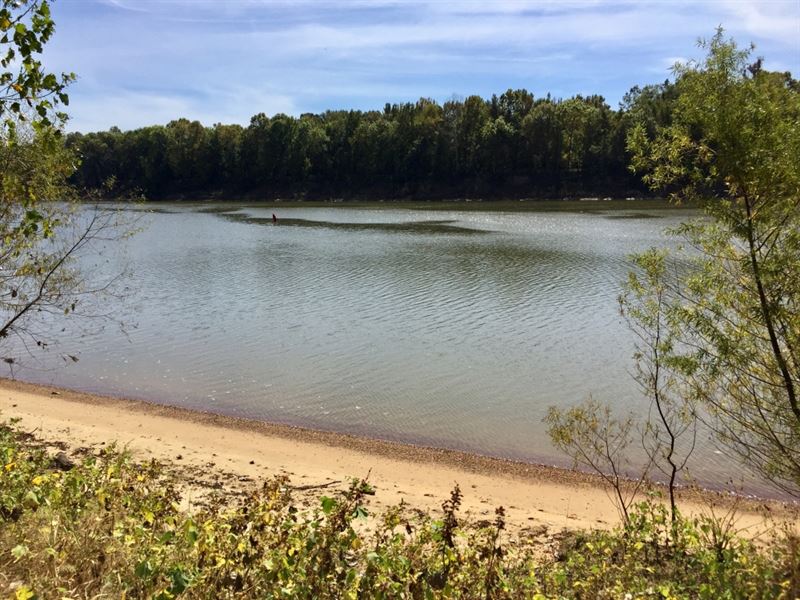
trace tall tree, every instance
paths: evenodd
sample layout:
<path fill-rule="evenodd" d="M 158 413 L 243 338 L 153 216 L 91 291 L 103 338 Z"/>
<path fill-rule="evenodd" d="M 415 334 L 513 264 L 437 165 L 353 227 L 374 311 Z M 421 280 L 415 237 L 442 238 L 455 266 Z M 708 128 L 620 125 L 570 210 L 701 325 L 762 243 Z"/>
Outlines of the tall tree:
<path fill-rule="evenodd" d="M 116 195 L 139 189 L 154 198 L 186 193 L 211 192 L 256 193 L 263 196 L 314 195 L 318 197 L 378 195 L 388 197 L 426 196 L 454 197 L 465 193 L 492 196 L 548 196 L 583 192 L 610 195 L 641 187 L 628 170 L 624 140 L 628 127 L 646 111 L 639 110 L 641 94 L 632 92 L 620 111 L 612 111 L 601 96 L 577 97 L 564 100 L 536 99 L 527 90 L 510 90 L 487 101 L 477 96 L 440 103 L 425 97 L 414 103 L 387 104 L 382 111 L 334 111 L 299 116 L 255 114 L 247 128 L 217 124 L 209 128 L 182 118 L 167 125 L 122 132 L 118 129 L 69 137 L 69 144 L 84 157 L 73 181 L 81 187 L 98 187 L 112 177 Z"/>
<path fill-rule="evenodd" d="M 654 188 L 671 190 L 675 201 L 693 200 L 702 204 L 708 219 L 693 222 L 679 229 L 696 252 L 687 257 L 693 267 L 673 284 L 678 300 L 671 308 L 676 350 L 670 359 L 698 400 L 702 401 L 712 418 L 711 423 L 723 443 L 751 467 L 784 490 L 800 495 L 800 210 L 800 90 L 790 75 L 763 71 L 760 60 L 752 63 L 752 48 L 741 49 L 720 30 L 701 46 L 708 52 L 704 60 L 676 66 L 678 95 L 670 124 L 649 135 L 647 123 L 635 126 L 628 139 L 635 170 L 645 173 L 645 181 Z"/>

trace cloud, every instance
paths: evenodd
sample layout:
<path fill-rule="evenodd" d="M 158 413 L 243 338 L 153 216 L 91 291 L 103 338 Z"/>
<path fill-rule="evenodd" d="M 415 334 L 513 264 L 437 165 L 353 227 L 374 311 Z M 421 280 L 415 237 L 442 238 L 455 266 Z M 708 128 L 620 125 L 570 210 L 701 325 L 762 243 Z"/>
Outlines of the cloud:
<path fill-rule="evenodd" d="M 246 123 L 254 112 L 300 112 L 337 107 L 372 108 L 425 96 L 443 100 L 452 93 L 486 95 L 513 87 L 526 87 L 540 94 L 601 93 L 614 104 L 632 85 L 664 80 L 676 57 L 698 57 L 694 42 L 721 24 L 744 45 L 752 39 L 767 58 L 767 67 L 798 71 L 800 60 L 800 5 L 797 1 L 757 2 L 746 0 L 634 2 L 499 0 L 494 1 L 374 0 L 333 1 L 307 0 L 239 0 L 223 2 L 202 0 L 97 0 L 54 3 L 58 29 L 48 59 L 51 68 L 77 72 L 81 78 L 73 89 L 73 128 L 96 127 L 115 117 L 118 124 L 152 123 L 186 115 L 208 122 L 233 120 Z"/>
<path fill-rule="evenodd" d="M 217 93 L 208 90 L 186 95 L 165 94 L 156 92 L 107 89 L 92 89 L 73 96 L 68 127 L 69 131 L 97 131 L 116 126 L 124 130 L 150 125 L 164 124 L 181 117 L 211 125 L 218 122 L 247 124 L 254 113 L 261 111 L 268 114 L 283 113 L 291 114 L 297 111 L 292 99 L 284 95 L 250 89 L 244 90 L 227 90 Z"/>
<path fill-rule="evenodd" d="M 676 64 L 686 64 L 689 62 L 689 58 L 682 56 L 669 56 L 661 59 L 651 66 L 649 70 L 653 73 L 662 75 L 664 78 L 671 73 Z"/>
<path fill-rule="evenodd" d="M 100 0 L 101 3 L 108 5 L 112 7 L 130 11 L 139 12 L 147 12 L 141 4 L 138 5 L 126 2 L 122 0 Z"/>
<path fill-rule="evenodd" d="M 795 1 L 785 2 L 757 2 L 745 0 L 735 0 L 723 2 L 724 8 L 731 17 L 730 21 L 740 30 L 761 38 L 769 38 L 794 47 L 796 52 L 800 50 L 800 3 Z"/>

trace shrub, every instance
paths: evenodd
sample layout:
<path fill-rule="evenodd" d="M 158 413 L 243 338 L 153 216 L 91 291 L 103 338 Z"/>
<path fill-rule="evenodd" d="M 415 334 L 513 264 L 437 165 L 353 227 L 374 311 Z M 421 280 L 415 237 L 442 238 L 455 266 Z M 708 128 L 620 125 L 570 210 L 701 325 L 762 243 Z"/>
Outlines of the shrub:
<path fill-rule="evenodd" d="M 334 497 L 322 497 L 315 509 L 297 507 L 286 478 L 272 478 L 237 501 L 220 495 L 194 514 L 181 509 L 179 485 L 157 462 L 138 463 L 113 446 L 67 471 L 58 470 L 48 455 L 11 427 L 3 426 L 0 437 L 0 593 L 11 591 L 18 598 L 54 597 L 201 598 L 679 598 L 795 598 L 800 592 L 800 540 L 787 529 L 766 550 L 729 532 L 714 519 L 680 520 L 677 535 L 672 535 L 669 514 L 660 502 L 647 501 L 633 507 L 627 525 L 610 532 L 583 532 L 566 535 L 559 552 L 550 557 L 534 541 L 507 542 L 503 509 L 497 509 L 494 522 L 482 527 L 466 524 L 458 515 L 462 492 L 457 487 L 444 503 L 441 519 L 418 514 L 401 504 L 374 518 L 369 534 L 361 524 L 368 515 L 366 501 L 372 490 L 366 481 L 354 479 L 347 490 Z"/>

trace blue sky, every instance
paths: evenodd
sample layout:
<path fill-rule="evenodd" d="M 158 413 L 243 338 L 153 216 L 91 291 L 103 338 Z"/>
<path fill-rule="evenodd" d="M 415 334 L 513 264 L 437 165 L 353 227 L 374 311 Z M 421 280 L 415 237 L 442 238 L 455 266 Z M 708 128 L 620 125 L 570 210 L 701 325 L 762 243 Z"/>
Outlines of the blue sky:
<path fill-rule="evenodd" d="M 696 40 L 711 35 L 720 24 L 742 44 L 756 43 L 756 54 L 766 57 L 766 68 L 800 74 L 800 0 L 757 2 L 747 0 L 619 2 L 499 0 L 495 1 L 283 0 L 56 0 L 52 7 L 58 30 L 45 52 L 45 63 L 51 70 L 74 71 L 80 79 L 71 87 L 70 130 L 89 131 L 117 126 L 126 129 L 187 117 L 209 125 L 216 122 L 245 124 L 257 112 L 298 114 L 339 108 L 380 109 L 385 102 L 412 101 L 424 96 L 443 101 L 453 96 L 498 94 L 509 88 L 525 87 L 538 96 L 602 93 L 614 108 L 631 85 L 664 81 L 674 61 L 699 56 Z"/>

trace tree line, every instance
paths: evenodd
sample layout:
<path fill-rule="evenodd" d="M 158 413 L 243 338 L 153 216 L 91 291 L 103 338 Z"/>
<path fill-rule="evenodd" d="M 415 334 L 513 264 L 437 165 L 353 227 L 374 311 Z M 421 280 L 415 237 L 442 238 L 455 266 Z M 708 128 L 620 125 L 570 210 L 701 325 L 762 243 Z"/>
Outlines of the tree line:
<path fill-rule="evenodd" d="M 488 100 L 475 95 L 442 103 L 423 98 L 416 102 L 386 105 L 382 111 L 337 110 L 299 116 L 256 114 L 247 126 L 216 124 L 210 127 L 182 118 L 169 123 L 125 131 L 115 127 L 103 132 L 69 134 L 66 144 L 80 156 L 80 165 L 71 182 L 81 189 L 105 189 L 112 195 L 139 193 L 151 198 L 228 194 L 299 198 L 364 197 L 401 198 L 444 198 L 474 195 L 484 197 L 563 197 L 583 195 L 644 195 L 648 190 L 630 170 L 624 142 L 634 123 L 644 123 L 649 132 L 669 125 L 677 93 L 671 81 L 630 89 L 616 111 L 600 96 L 576 96 L 568 99 L 538 98 L 525 89 L 509 90 Z"/>

